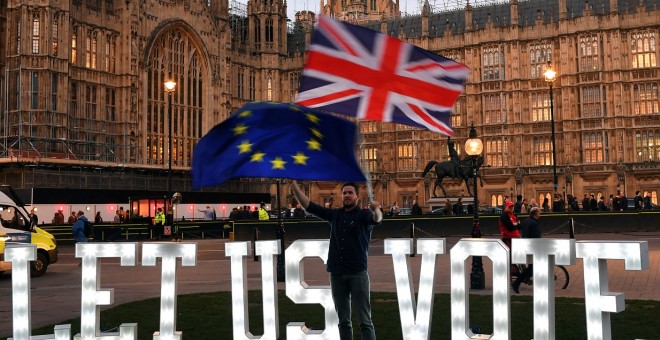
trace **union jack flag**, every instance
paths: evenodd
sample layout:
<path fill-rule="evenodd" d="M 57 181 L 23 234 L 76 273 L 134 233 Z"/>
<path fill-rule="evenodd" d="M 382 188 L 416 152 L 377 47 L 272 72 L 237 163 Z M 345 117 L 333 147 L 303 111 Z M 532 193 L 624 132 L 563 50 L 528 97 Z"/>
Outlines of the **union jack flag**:
<path fill-rule="evenodd" d="M 398 39 L 358 26 L 336 21 L 326 16 L 321 16 L 311 44 L 307 61 L 303 71 L 299 93 L 295 100 L 298 104 L 368 120 L 400 123 L 424 128 L 447 135 L 453 136 L 450 117 L 452 106 L 463 90 L 469 70 L 467 66 L 404 42 Z"/>

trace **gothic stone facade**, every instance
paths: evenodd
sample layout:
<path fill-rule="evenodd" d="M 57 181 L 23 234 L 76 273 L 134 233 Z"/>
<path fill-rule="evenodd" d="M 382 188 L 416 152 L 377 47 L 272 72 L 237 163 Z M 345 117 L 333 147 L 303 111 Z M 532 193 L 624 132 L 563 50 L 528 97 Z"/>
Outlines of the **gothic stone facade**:
<path fill-rule="evenodd" d="M 1 109 L 0 181 L 19 187 L 88 187 L 162 190 L 171 154 L 175 190 L 190 190 L 189 172 L 193 147 L 200 137 L 247 101 L 262 100 L 287 102 L 294 99 L 314 18 L 313 12 L 298 12 L 292 30 L 287 27 L 286 2 L 278 0 L 249 1 L 243 13 L 233 11 L 228 1 L 166 0 L 66 0 L 28 1 L 6 0 L 1 3 L 0 84 Z M 484 143 L 485 166 L 481 173 L 485 183 L 478 193 L 486 205 L 500 205 L 503 195 L 520 194 L 537 200 L 553 192 L 551 118 L 554 114 L 559 192 L 581 197 L 584 192 L 607 196 L 622 189 L 630 198 L 636 190 L 652 193 L 655 203 L 660 186 L 660 119 L 658 51 L 660 28 L 658 1 L 609 1 L 549 0 L 505 3 L 431 14 L 427 3 L 419 16 L 400 18 L 398 2 L 349 0 L 326 3 L 321 0 L 322 12 L 381 31 L 466 64 L 473 70 L 452 115 L 456 143 L 461 150 L 471 123 Z M 398 200 L 400 206 L 410 206 L 414 197 L 426 206 L 435 179 L 419 177 L 427 161 L 447 159 L 446 137 L 418 129 L 386 123 L 363 122 L 359 125 L 365 141 L 359 156 L 369 170 L 377 199 L 388 205 Z M 337 183 L 303 183 L 313 199 L 323 202 L 340 193 Z M 542 74 L 549 61 L 557 73 L 552 96 Z M 463 196 L 465 188 L 457 180 L 444 183 L 451 196 Z M 178 84 L 173 92 L 167 93 L 162 83 L 172 79 Z M 128 180 L 117 177 L 116 172 L 133 174 Z"/>

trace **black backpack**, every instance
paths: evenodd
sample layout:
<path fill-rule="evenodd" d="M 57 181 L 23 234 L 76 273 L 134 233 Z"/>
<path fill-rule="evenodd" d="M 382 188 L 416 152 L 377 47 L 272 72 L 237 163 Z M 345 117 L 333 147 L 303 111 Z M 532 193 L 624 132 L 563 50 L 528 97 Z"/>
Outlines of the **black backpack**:
<path fill-rule="evenodd" d="M 84 232 L 85 236 L 89 238 L 93 236 L 93 225 L 89 220 L 85 220 L 84 223 Z"/>

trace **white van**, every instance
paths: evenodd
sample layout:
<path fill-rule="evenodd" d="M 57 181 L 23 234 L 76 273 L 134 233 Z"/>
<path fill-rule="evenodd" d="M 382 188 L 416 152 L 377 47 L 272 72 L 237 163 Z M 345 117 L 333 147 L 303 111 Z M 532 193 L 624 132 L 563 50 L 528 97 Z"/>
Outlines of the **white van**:
<path fill-rule="evenodd" d="M 11 269 L 11 262 L 4 262 L 4 250 L 6 244 L 15 243 L 31 243 L 37 246 L 37 260 L 32 262 L 31 267 L 31 276 L 40 276 L 44 274 L 50 264 L 58 262 L 58 251 L 56 241 L 53 235 L 32 224 L 29 215 L 22 202 L 11 188 L 7 186 L 2 186 L 0 192 L 0 273 Z"/>

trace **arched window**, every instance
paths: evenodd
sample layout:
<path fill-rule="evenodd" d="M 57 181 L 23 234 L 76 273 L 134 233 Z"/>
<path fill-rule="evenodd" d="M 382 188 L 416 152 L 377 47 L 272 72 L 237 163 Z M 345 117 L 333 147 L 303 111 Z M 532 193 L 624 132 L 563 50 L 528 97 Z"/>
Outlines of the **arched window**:
<path fill-rule="evenodd" d="M 40 45 L 40 20 L 37 16 L 33 18 L 32 31 L 32 52 L 33 54 L 37 54 L 39 53 Z"/>
<path fill-rule="evenodd" d="M 77 60 L 77 32 L 74 31 L 71 38 L 71 62 L 74 66 L 76 64 Z"/>
<path fill-rule="evenodd" d="M 21 44 L 21 23 L 20 19 L 17 19 L 16 24 L 16 53 L 19 54 L 20 54 L 21 50 L 20 46 Z"/>
<path fill-rule="evenodd" d="M 58 50 L 59 28 L 59 19 L 57 15 L 55 15 L 53 19 L 51 30 L 51 53 L 54 57 L 58 55 Z"/>
<path fill-rule="evenodd" d="M 268 101 L 272 101 L 272 77 L 269 76 L 267 80 L 267 99 Z"/>
<path fill-rule="evenodd" d="M 261 35 L 261 23 L 259 19 L 257 18 L 255 19 L 254 20 L 254 35 L 255 33 L 254 39 L 257 51 L 258 50 L 260 49 Z"/>
<path fill-rule="evenodd" d="M 272 43 L 273 41 L 273 19 L 268 18 L 267 20 L 266 18 L 266 28 L 265 26 L 266 34 L 265 39 L 266 43 Z"/>
<path fill-rule="evenodd" d="M 552 146 L 550 138 L 546 137 L 538 137 L 533 139 L 533 161 L 534 166 L 545 166 L 552 165 Z"/>
<path fill-rule="evenodd" d="M 603 162 L 603 136 L 601 132 L 594 133 L 586 133 L 584 136 L 584 147 L 583 145 L 584 153 L 584 159 L 585 163 L 599 163 Z"/>
<path fill-rule="evenodd" d="M 192 151 L 193 147 L 202 135 L 204 110 L 205 64 L 200 52 L 200 48 L 188 33 L 179 28 L 175 27 L 164 32 L 156 39 L 149 53 L 149 67 L 147 75 L 147 87 L 146 138 L 145 153 L 148 163 L 166 165 L 170 154 L 173 166 L 190 166 L 192 158 Z M 165 91 L 164 83 L 170 79 L 177 83 L 175 89 L 170 95 Z M 172 141 L 172 149 L 168 150 L 170 137 Z M 169 114 L 170 104 L 172 109 L 171 122 Z M 170 136 L 170 123 L 172 127 Z"/>
<path fill-rule="evenodd" d="M 656 67 L 656 49 L 655 32 L 646 31 L 648 32 L 638 32 L 632 34 L 631 45 L 631 50 L 632 66 L 634 69 L 641 68 L 647 68 Z"/>

